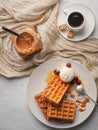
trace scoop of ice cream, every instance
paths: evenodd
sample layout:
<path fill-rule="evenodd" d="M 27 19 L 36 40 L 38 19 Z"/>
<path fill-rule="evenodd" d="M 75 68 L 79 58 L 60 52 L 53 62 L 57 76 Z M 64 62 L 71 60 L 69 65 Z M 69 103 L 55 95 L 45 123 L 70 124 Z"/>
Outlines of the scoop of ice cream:
<path fill-rule="evenodd" d="M 61 68 L 63 69 L 60 70 L 60 79 L 64 82 L 68 82 L 72 81 L 75 76 L 75 72 L 73 68 L 69 67 L 71 68 L 65 66 Z"/>

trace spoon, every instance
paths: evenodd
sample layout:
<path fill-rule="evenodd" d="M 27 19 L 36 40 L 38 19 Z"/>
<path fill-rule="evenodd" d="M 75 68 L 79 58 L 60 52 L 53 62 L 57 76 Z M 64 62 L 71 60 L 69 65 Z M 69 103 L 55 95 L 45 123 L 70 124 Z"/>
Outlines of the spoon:
<path fill-rule="evenodd" d="M 85 94 L 87 96 L 98 106 L 98 103 L 91 98 L 85 91 L 82 85 L 77 85 L 76 87 L 76 91 L 77 93 L 82 95 Z"/>
<path fill-rule="evenodd" d="M 23 35 L 19 34 L 14 31 L 7 28 L 3 26 L 1 27 L 2 29 L 3 30 L 12 34 L 18 36 L 18 37 L 23 39 L 24 38 L 25 38 Z"/>

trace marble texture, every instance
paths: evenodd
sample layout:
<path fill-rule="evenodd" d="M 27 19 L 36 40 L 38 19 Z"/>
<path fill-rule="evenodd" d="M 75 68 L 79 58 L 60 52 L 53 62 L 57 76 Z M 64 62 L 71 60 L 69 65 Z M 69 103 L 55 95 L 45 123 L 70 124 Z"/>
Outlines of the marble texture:
<path fill-rule="evenodd" d="M 25 78 L 13 79 L 8 79 L 2 76 L 0 76 L 0 130 L 37 130 L 54 130 L 54 128 L 51 128 L 44 125 L 37 120 L 33 115 L 29 109 L 26 100 L 26 92 L 27 86 L 29 79 L 29 77 Z M 97 4 L 98 6 L 98 0 L 60 0 L 60 8 L 65 5 L 69 3 L 82 3 L 90 7 L 94 13 L 95 14 L 96 22 L 96 26 L 94 31 L 92 35 L 98 38 L 98 14 L 97 16 L 98 9 Z M 89 118 L 84 122 L 80 125 L 76 127 L 69 129 L 70 130 L 97 130 L 98 128 L 98 109 L 96 106 L 95 109 Z"/>

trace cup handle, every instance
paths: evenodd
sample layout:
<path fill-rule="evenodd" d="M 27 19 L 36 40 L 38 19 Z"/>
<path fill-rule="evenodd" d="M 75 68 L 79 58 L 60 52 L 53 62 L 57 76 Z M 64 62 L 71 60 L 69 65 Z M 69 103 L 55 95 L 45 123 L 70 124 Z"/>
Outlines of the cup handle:
<path fill-rule="evenodd" d="M 63 11 L 65 15 L 68 15 L 69 13 L 70 12 L 66 9 L 63 10 L 65 11 Z"/>

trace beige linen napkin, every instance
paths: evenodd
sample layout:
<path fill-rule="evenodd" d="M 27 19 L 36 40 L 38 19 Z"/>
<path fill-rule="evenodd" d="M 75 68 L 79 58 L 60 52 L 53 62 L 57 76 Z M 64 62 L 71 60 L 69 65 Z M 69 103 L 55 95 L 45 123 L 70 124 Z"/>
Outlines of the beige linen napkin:
<path fill-rule="evenodd" d="M 66 58 L 70 58 L 76 60 L 77 60 L 83 64 L 84 66 L 88 68 L 95 79 L 97 82 L 98 78 L 98 39 L 94 38 L 91 37 L 83 41 L 79 42 L 72 42 L 68 41 L 60 36 L 57 30 L 57 26 L 56 25 L 59 8 L 58 0 L 8 0 L 0 0 L 0 26 L 5 26 L 11 29 L 13 29 L 17 31 L 29 24 L 29 25 L 33 25 L 37 27 L 37 31 L 41 36 L 43 44 L 43 46 L 42 50 L 29 59 L 23 59 L 18 55 L 13 46 L 13 45 L 10 40 L 10 34 L 7 33 L 1 30 L 0 31 L 0 74 L 10 78 L 11 77 L 21 77 L 30 75 L 35 67 L 49 59 L 60 57 Z"/>

